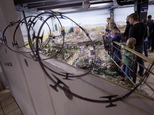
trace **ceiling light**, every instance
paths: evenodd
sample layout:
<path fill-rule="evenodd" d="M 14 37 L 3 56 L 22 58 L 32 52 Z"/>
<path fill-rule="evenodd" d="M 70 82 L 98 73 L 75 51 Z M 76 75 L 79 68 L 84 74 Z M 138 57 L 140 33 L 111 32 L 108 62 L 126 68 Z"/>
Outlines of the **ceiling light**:
<path fill-rule="evenodd" d="M 55 9 L 51 9 L 52 11 L 57 12 L 69 12 L 76 11 L 78 9 L 65 8 L 59 8 Z"/>
<path fill-rule="evenodd" d="M 101 3 L 99 4 L 91 4 L 91 6 L 89 7 L 94 8 L 92 7 L 100 8 L 104 6 L 108 6 L 110 4 L 106 3 Z"/>

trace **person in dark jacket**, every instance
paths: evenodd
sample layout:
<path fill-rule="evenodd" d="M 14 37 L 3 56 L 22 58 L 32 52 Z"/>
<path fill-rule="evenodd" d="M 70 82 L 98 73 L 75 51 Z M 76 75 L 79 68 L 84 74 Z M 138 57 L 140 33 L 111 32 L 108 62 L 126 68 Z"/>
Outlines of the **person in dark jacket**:
<path fill-rule="evenodd" d="M 149 31 L 151 34 L 151 28 L 154 22 L 151 18 L 153 17 L 150 15 L 148 17 L 147 24 L 148 28 L 149 26 Z"/>
<path fill-rule="evenodd" d="M 136 51 L 142 54 L 143 54 L 143 49 L 144 39 L 145 39 L 147 35 L 147 31 L 146 27 L 144 23 L 139 22 L 139 18 L 138 14 L 134 13 L 133 13 L 129 15 L 129 23 L 133 25 L 130 30 L 129 33 L 129 38 L 134 37 L 136 39 L 135 50 Z M 141 66 L 139 66 L 139 70 L 138 74 L 141 76 L 143 76 L 144 70 L 144 69 L 145 68 L 141 67 L 144 66 L 144 60 L 140 58 L 137 58 L 138 62 L 142 65 L 142 66 Z"/>
<path fill-rule="evenodd" d="M 121 47 L 118 45 L 114 43 L 113 44 L 113 59 L 119 66 L 122 58 L 121 51 Z M 114 37 L 109 39 L 111 39 L 111 42 L 115 41 L 120 43 L 120 42 L 122 38 L 121 34 L 119 33 L 119 29 L 116 27 L 114 27 L 112 31 L 114 33 Z"/>
<path fill-rule="evenodd" d="M 151 33 L 149 37 L 151 38 L 152 42 L 151 46 L 151 50 L 149 51 L 153 52 L 154 50 L 154 22 L 151 28 Z"/>
<path fill-rule="evenodd" d="M 144 55 L 148 57 L 148 51 L 147 53 L 148 43 L 149 31 L 149 27 L 147 25 L 147 19 L 146 18 L 141 21 L 145 24 L 145 25 L 147 28 L 147 35 L 144 41 Z"/>
<path fill-rule="evenodd" d="M 127 40 L 129 35 L 129 31 L 132 25 L 130 25 L 129 20 L 129 16 L 127 16 L 126 21 L 126 26 L 124 34 L 125 39 L 126 37 L 126 42 Z"/>
<path fill-rule="evenodd" d="M 152 47 L 152 40 L 151 36 L 152 30 L 152 26 L 154 22 L 152 19 L 152 16 L 150 15 L 148 16 L 147 25 L 149 29 L 149 33 L 148 42 L 149 40 L 148 44 L 148 48 L 149 50 L 151 45 Z"/>

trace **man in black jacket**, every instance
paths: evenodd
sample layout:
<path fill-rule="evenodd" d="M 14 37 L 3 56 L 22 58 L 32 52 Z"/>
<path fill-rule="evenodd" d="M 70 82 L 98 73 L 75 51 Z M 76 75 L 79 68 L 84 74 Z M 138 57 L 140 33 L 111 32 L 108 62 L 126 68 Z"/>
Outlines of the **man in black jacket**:
<path fill-rule="evenodd" d="M 149 51 L 153 52 L 154 50 L 154 22 L 151 27 L 151 33 L 149 37 L 150 37 L 152 41 L 151 46 L 151 50 Z"/>
<path fill-rule="evenodd" d="M 148 17 L 147 24 L 148 28 L 149 26 L 149 32 L 151 33 L 152 26 L 154 22 L 151 18 L 153 17 L 150 15 Z"/>
<path fill-rule="evenodd" d="M 151 36 L 152 32 L 152 26 L 154 22 L 151 18 L 153 17 L 150 15 L 148 17 L 147 24 L 148 28 L 149 26 L 149 36 L 148 41 L 149 39 L 148 48 L 149 50 L 150 48 L 151 45 L 152 47 L 152 34 Z M 151 51 L 152 51 L 152 50 L 151 49 Z"/>
<path fill-rule="evenodd" d="M 129 23 L 133 25 L 130 30 L 129 33 L 129 38 L 132 37 L 134 37 L 136 39 L 135 50 L 136 51 L 142 54 L 143 53 L 143 49 L 144 39 L 146 38 L 147 32 L 146 27 L 144 23 L 139 22 L 139 16 L 135 13 L 133 13 L 129 15 Z M 139 66 L 140 68 L 139 67 L 139 72 L 138 72 L 140 76 L 143 76 L 144 70 L 145 69 L 141 66 Z M 144 60 L 140 58 L 137 58 L 138 62 L 142 65 L 144 66 Z"/>
<path fill-rule="evenodd" d="M 127 16 L 126 21 L 126 26 L 124 34 L 125 39 L 126 37 L 126 42 L 127 40 L 129 35 L 129 31 L 132 25 L 130 25 L 129 20 L 129 16 Z"/>

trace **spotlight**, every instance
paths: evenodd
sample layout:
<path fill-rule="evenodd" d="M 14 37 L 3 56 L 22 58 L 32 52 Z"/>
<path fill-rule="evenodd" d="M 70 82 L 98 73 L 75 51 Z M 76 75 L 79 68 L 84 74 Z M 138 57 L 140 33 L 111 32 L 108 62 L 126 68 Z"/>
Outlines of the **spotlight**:
<path fill-rule="evenodd" d="M 90 2 L 87 0 L 86 0 L 82 2 L 82 8 L 86 9 L 90 8 Z"/>

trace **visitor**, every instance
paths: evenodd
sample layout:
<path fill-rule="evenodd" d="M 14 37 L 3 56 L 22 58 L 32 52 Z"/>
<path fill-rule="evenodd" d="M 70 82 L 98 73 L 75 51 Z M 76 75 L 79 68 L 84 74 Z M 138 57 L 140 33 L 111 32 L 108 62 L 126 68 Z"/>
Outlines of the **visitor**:
<path fill-rule="evenodd" d="M 148 28 L 149 26 L 149 36 L 148 40 L 149 38 L 148 42 L 149 40 L 148 44 L 148 48 L 149 50 L 152 44 L 152 40 L 151 36 L 152 30 L 152 26 L 154 22 L 152 19 L 152 16 L 150 14 L 148 17 L 147 24 Z"/>
<path fill-rule="evenodd" d="M 151 52 L 153 52 L 154 50 L 154 22 L 153 25 L 151 27 L 151 33 L 149 37 L 150 37 L 152 42 L 151 47 L 150 53 Z"/>
<path fill-rule="evenodd" d="M 144 41 L 144 55 L 148 57 L 148 51 L 147 53 L 148 43 L 149 31 L 149 27 L 147 25 L 147 19 L 146 18 L 141 21 L 145 24 L 145 25 L 147 28 L 147 35 Z"/>
<path fill-rule="evenodd" d="M 123 61 L 122 69 L 126 74 L 127 76 L 131 78 L 130 71 L 129 67 L 130 69 L 131 67 L 132 62 L 133 62 L 131 58 L 135 55 L 134 54 L 126 49 L 125 48 L 125 46 L 131 49 L 135 50 L 134 44 L 135 46 L 136 42 L 136 39 L 132 37 L 133 38 L 129 38 L 126 43 L 119 43 L 119 44 L 123 50 L 124 48 L 125 49 L 124 54 Z"/>
<path fill-rule="evenodd" d="M 110 19 L 109 24 L 110 33 L 110 37 L 113 38 L 114 36 L 114 35 L 113 31 L 112 31 L 114 27 L 118 27 L 117 26 L 114 20 L 112 19 Z M 119 32 L 120 32 L 119 28 L 118 31 Z"/>
<path fill-rule="evenodd" d="M 121 47 L 118 45 L 114 43 L 113 44 L 113 59 L 119 66 L 122 58 L 121 51 Z M 120 42 L 122 38 L 121 34 L 119 33 L 119 29 L 116 27 L 115 26 L 112 30 L 112 31 L 114 35 L 113 39 L 111 36 L 110 38 L 111 42 L 115 41 L 119 43 L 120 43 Z"/>
<path fill-rule="evenodd" d="M 132 25 L 130 25 L 129 20 L 129 16 L 127 16 L 126 21 L 126 26 L 124 34 L 125 40 L 127 41 L 129 35 L 129 31 Z"/>
<path fill-rule="evenodd" d="M 129 15 L 129 23 L 133 25 L 130 29 L 129 34 L 129 38 L 134 37 L 136 39 L 135 50 L 136 51 L 142 54 L 143 54 L 143 49 L 144 39 L 145 39 L 147 35 L 146 36 L 147 32 L 146 27 L 144 23 L 139 22 L 139 18 L 138 14 L 134 13 L 133 13 Z M 139 69 L 138 74 L 141 76 L 143 76 L 144 70 L 145 69 L 141 66 L 144 66 L 144 60 L 141 58 L 137 57 L 137 62 L 138 62 L 142 65 L 139 65 Z M 133 65 L 134 67 L 134 64 Z"/>

